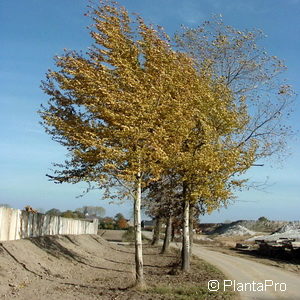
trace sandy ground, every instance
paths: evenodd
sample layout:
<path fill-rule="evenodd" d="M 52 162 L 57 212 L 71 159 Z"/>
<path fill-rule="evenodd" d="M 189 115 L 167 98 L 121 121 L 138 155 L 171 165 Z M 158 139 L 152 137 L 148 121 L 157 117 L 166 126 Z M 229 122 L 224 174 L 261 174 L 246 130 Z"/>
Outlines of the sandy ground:
<path fill-rule="evenodd" d="M 105 239 L 105 240 L 112 241 L 122 241 L 122 237 L 126 230 L 113 230 L 102 229 L 98 230 L 98 235 Z"/>
<path fill-rule="evenodd" d="M 4 242 L 0 243 L 0 294 L 1 299 L 62 299 L 62 294 L 64 299 L 94 299 L 103 292 L 109 295 L 109 290 L 117 287 L 121 289 L 126 287 L 133 278 L 133 257 L 131 249 L 124 249 L 111 244 L 97 236 L 83 235 L 75 236 L 69 236 L 59 236 L 43 237 L 16 241 Z M 124 281 L 124 276 L 128 278 L 128 281 Z M 109 296 L 102 299 L 112 299 Z"/>
<path fill-rule="evenodd" d="M 98 235 L 69 235 L 67 236 L 51 236 L 5 242 L 0 243 L 0 299 L 49 300 L 68 299 L 84 300 L 97 299 L 110 300 L 115 299 L 126 300 L 174 299 L 202 299 L 224 299 L 231 300 L 236 296 L 232 293 L 208 293 L 207 288 L 207 282 L 213 278 L 224 279 L 224 275 L 203 261 L 197 260 L 193 261 L 191 273 L 178 272 L 179 253 L 174 250 L 164 255 L 160 254 L 161 247 L 147 245 L 143 245 L 144 273 L 148 289 L 143 292 L 132 287 L 135 280 L 134 249 L 133 245 L 121 246 L 116 243 L 110 243 Z M 198 292 L 202 294 L 200 298 Z"/>
<path fill-rule="evenodd" d="M 121 246 L 116 243 L 109 243 L 98 235 L 73 235 L 68 236 L 51 236 L 0 243 L 0 299 L 39 299 L 43 300 L 72 299 L 110 299 L 146 299 L 172 299 L 160 294 L 146 293 L 130 288 L 134 282 L 134 250 L 132 246 Z M 239 283 L 260 283 L 270 279 L 275 283 L 285 283 L 287 288 L 285 292 L 268 288 L 266 292 L 254 292 L 248 291 L 239 293 L 243 299 L 286 299 L 295 300 L 300 299 L 300 276 L 295 274 L 239 257 L 213 251 L 195 244 L 193 251 L 195 255 L 209 262 L 224 272 L 227 277 Z M 207 282 L 212 279 L 224 280 L 222 276 L 217 273 L 211 278 L 212 270 L 203 263 L 194 265 L 190 274 L 174 274 L 178 260 L 178 255 L 175 251 L 165 255 L 158 255 L 161 247 L 153 247 L 144 245 L 144 268 L 146 280 L 149 286 L 155 287 L 159 284 L 173 288 L 188 283 L 191 288 L 198 285 L 207 287 Z M 222 299 L 212 293 L 207 299 Z M 120 239 L 121 233 L 116 232 L 113 239 Z"/>
<path fill-rule="evenodd" d="M 89 299 L 155 299 L 151 296 L 146 297 L 140 292 L 133 289 L 128 289 L 134 282 L 134 263 L 133 248 L 109 243 L 97 235 L 71 235 L 67 236 L 52 236 L 5 242 L 0 243 L 0 299 L 48 299 Z M 162 274 L 167 273 L 172 265 L 178 261 L 178 255 L 174 253 L 166 256 L 158 256 L 159 249 L 154 247 L 145 247 L 144 252 L 145 276 L 149 283 L 158 281 Z"/>
<path fill-rule="evenodd" d="M 115 230 L 102 229 L 98 230 L 98 235 L 105 239 L 105 240 L 115 242 L 122 242 L 123 240 L 123 236 L 126 232 L 126 230 Z M 151 231 L 142 231 L 142 235 L 148 239 L 152 239 L 152 235 L 153 235 Z"/>
<path fill-rule="evenodd" d="M 283 270 L 238 257 L 228 255 L 214 251 L 212 251 L 198 245 L 194 245 L 193 254 L 202 259 L 212 264 L 221 270 L 229 278 L 236 281 L 236 283 L 242 283 L 240 293 L 242 299 L 279 299 L 300 300 L 300 276 Z M 262 283 L 265 284 L 265 280 L 270 280 L 274 283 L 282 283 L 286 284 L 286 291 L 284 291 L 285 285 L 277 286 L 275 292 L 275 287 L 267 287 L 265 291 L 258 291 L 258 283 Z M 254 288 L 250 288 L 249 286 L 245 287 L 244 283 L 251 283 L 255 282 Z M 268 281 L 267 284 L 272 284 Z"/>

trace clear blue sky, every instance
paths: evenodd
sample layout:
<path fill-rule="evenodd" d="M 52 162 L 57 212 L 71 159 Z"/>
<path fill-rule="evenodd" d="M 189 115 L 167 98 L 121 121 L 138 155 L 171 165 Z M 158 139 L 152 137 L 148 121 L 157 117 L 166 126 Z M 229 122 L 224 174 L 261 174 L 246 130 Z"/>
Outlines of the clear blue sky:
<path fill-rule="evenodd" d="M 70 49 L 85 50 L 90 46 L 90 39 L 86 27 L 91 21 L 85 16 L 87 0 L 0 0 L 0 36 L 1 40 L 0 55 L 0 203 L 7 203 L 16 208 L 21 208 L 28 204 L 34 207 L 48 209 L 55 207 L 62 210 L 74 209 L 83 205 L 100 205 L 105 207 L 108 215 L 113 215 L 120 211 L 130 217 L 131 203 L 120 205 L 110 204 L 101 200 L 101 193 L 96 191 L 82 198 L 76 198 L 83 190 L 86 184 L 70 185 L 56 185 L 48 181 L 45 174 L 50 172 L 51 162 L 60 162 L 64 160 L 66 152 L 61 146 L 52 141 L 39 124 L 39 117 L 36 111 L 47 99 L 39 87 L 47 69 L 53 67 L 53 56 L 62 53 L 64 48 Z M 119 2 L 133 12 L 138 12 L 150 23 L 162 25 L 169 34 L 174 33 L 181 24 L 195 26 L 210 18 L 212 14 L 222 14 L 225 23 L 240 29 L 260 28 L 268 35 L 263 45 L 269 53 L 284 59 L 288 67 L 286 77 L 299 95 L 300 54 L 300 0 L 294 0 L 170 0 L 123 0 Z M 238 202 L 209 216 L 203 217 L 203 221 L 209 222 L 242 219 L 254 219 L 263 216 L 273 219 L 284 219 L 293 220 L 300 219 L 300 178 L 299 174 L 300 162 L 300 140 L 294 139 L 289 144 L 291 154 L 283 162 L 280 169 L 273 160 L 273 169 L 268 164 L 264 167 L 250 170 L 248 174 L 254 181 L 262 181 L 268 176 L 271 184 L 267 193 L 253 190 L 238 193 Z M 300 129 L 299 120 L 300 110 L 297 102 L 295 112 L 290 121 L 295 131 Z"/>

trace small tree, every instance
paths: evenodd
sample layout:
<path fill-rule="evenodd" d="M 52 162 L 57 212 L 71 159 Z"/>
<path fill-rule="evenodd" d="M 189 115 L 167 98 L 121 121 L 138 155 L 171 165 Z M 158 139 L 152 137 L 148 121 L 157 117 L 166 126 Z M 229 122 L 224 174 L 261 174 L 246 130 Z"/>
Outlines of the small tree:
<path fill-rule="evenodd" d="M 128 224 L 126 219 L 124 218 L 120 218 L 119 220 L 118 218 L 117 225 L 119 229 L 124 229 L 128 228 Z"/>
<path fill-rule="evenodd" d="M 48 214 L 54 216 L 60 216 L 61 215 L 61 211 L 59 209 L 53 208 L 51 209 L 45 212 L 47 213 L 44 214 Z"/>
<path fill-rule="evenodd" d="M 105 217 L 100 219 L 99 228 L 102 229 L 115 229 L 115 223 L 113 219 L 114 218 L 107 217 Z"/>
<path fill-rule="evenodd" d="M 69 210 L 62 212 L 60 216 L 66 218 L 77 218 L 76 212 L 75 214 L 73 211 Z"/>
<path fill-rule="evenodd" d="M 263 217 L 258 218 L 258 221 L 264 223 L 264 222 L 268 222 L 269 221 L 266 217 L 262 216 Z"/>
<path fill-rule="evenodd" d="M 121 219 L 125 219 L 122 213 L 117 213 L 114 218 L 116 221 L 117 222 Z"/>

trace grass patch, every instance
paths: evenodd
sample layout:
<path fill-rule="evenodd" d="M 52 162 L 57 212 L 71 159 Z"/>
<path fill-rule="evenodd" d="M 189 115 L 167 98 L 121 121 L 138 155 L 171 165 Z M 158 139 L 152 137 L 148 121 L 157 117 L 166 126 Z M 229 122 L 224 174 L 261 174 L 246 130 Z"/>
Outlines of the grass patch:
<path fill-rule="evenodd" d="M 179 271 L 180 267 L 178 263 L 177 268 L 177 272 L 168 273 L 176 275 L 165 277 L 161 277 L 158 282 L 147 289 L 147 293 L 152 295 L 156 299 L 170 299 L 183 300 L 216 299 L 230 300 L 239 299 L 238 294 L 231 289 L 227 288 L 224 290 L 222 283 L 226 278 L 222 272 L 215 267 L 193 255 L 191 266 L 191 271 L 188 273 L 183 273 Z M 210 291 L 208 288 L 208 282 L 211 280 L 218 280 L 220 284 L 219 291 Z"/>

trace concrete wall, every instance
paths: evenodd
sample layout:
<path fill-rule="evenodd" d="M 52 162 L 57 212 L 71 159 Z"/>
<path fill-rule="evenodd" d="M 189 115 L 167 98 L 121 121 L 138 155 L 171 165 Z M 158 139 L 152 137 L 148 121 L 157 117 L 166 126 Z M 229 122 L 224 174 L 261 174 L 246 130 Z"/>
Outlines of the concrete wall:
<path fill-rule="evenodd" d="M 0 241 L 15 240 L 23 238 L 33 237 L 46 235 L 69 234 L 97 234 L 98 226 L 98 220 L 94 219 L 93 221 L 85 220 L 79 220 L 53 216 L 37 213 L 38 214 L 28 213 L 28 212 L 10 208 L 0 207 Z"/>

